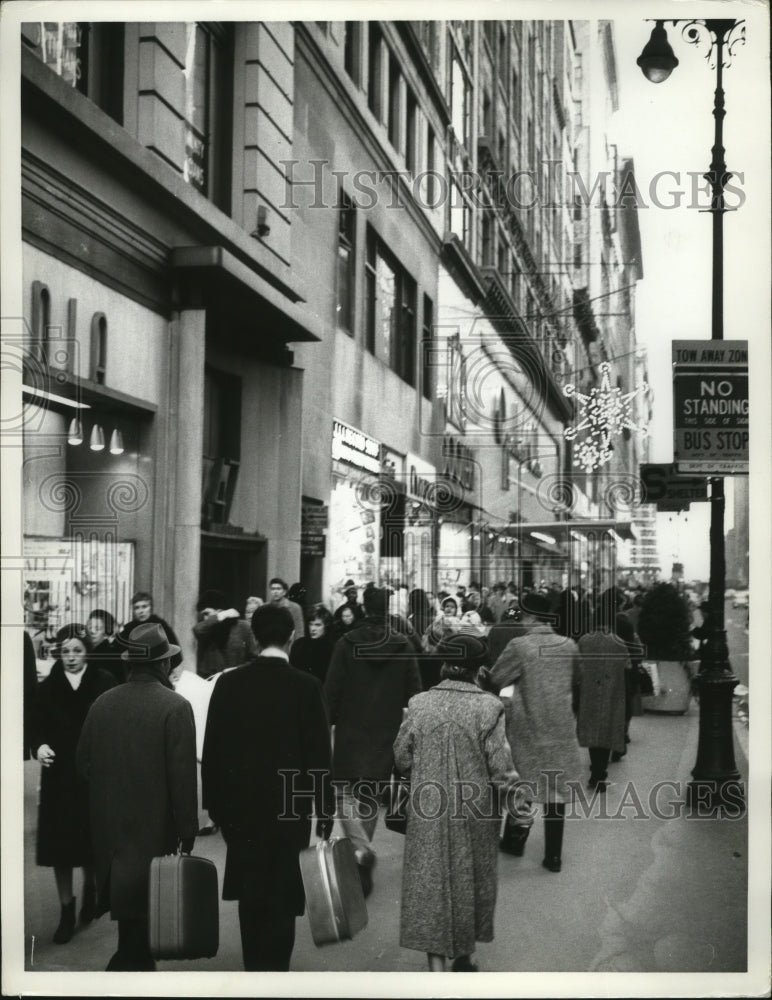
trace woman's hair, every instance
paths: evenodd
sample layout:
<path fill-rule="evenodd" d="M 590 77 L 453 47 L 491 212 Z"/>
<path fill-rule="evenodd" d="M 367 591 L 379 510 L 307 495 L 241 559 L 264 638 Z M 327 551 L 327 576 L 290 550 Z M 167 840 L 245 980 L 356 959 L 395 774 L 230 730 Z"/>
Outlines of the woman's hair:
<path fill-rule="evenodd" d="M 93 648 L 93 644 L 91 639 L 86 632 L 82 624 L 78 623 L 71 623 L 59 629 L 56 635 L 52 650 L 53 654 L 59 658 L 61 654 L 61 646 L 65 643 L 73 639 L 77 639 L 84 647 L 87 654 L 91 653 Z"/>
<path fill-rule="evenodd" d="M 88 617 L 88 621 L 95 619 L 100 619 L 103 623 L 106 634 L 111 635 L 115 632 L 115 619 L 111 613 L 102 609 L 93 609 Z"/>
<path fill-rule="evenodd" d="M 440 672 L 441 679 L 463 681 L 474 684 L 477 673 L 477 669 L 454 664 L 443 663 Z"/>
<path fill-rule="evenodd" d="M 321 603 L 313 604 L 308 613 L 307 619 L 309 623 L 314 620 L 318 620 L 323 624 L 326 634 L 332 629 L 334 622 L 333 616 L 327 607 Z"/>

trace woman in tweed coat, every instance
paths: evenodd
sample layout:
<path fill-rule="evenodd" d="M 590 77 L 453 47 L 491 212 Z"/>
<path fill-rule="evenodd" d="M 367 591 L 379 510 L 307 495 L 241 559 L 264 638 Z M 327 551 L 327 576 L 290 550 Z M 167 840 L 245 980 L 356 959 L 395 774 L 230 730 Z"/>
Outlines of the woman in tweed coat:
<path fill-rule="evenodd" d="M 412 698 L 394 746 L 395 766 L 412 779 L 403 868 L 400 942 L 403 947 L 427 952 L 430 971 L 444 971 L 446 958 L 454 958 L 453 971 L 477 971 L 472 959 L 477 941 L 492 941 L 497 882 L 498 839 L 501 815 L 498 794 L 518 780 L 504 728 L 503 708 L 499 699 L 475 685 L 476 672 L 487 660 L 487 645 L 480 637 L 459 633 L 437 648 L 444 659 L 441 684 Z"/>

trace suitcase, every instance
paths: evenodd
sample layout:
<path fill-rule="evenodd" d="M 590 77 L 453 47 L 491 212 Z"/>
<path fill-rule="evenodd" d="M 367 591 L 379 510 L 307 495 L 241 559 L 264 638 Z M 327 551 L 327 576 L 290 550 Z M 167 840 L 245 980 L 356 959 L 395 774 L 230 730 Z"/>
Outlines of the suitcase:
<path fill-rule="evenodd" d="M 194 959 L 215 957 L 219 946 L 219 907 L 217 871 L 213 862 L 204 858 L 178 854 L 152 858 L 149 875 L 149 936 L 151 953 L 155 959 Z"/>
<path fill-rule="evenodd" d="M 301 873 L 306 896 L 307 910 L 313 940 L 316 946 L 350 939 L 368 924 L 368 916 L 352 843 L 348 838 L 330 838 L 301 851 L 299 857 Z"/>

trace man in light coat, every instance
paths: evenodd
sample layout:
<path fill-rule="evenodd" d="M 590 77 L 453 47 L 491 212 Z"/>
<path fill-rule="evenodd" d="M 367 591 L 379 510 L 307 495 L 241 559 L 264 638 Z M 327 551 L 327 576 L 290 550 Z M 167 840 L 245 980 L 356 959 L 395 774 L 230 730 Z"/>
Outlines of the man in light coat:
<path fill-rule="evenodd" d="M 147 622 L 136 627 L 129 636 L 129 649 L 122 654 L 129 668 L 127 682 L 108 691 L 94 702 L 85 720 L 76 755 L 78 770 L 88 782 L 92 838 L 97 881 L 97 915 L 109 911 L 118 924 L 118 949 L 107 966 L 107 971 L 151 971 L 156 968 L 150 953 L 148 933 L 148 874 L 152 857 L 174 853 L 178 847 L 189 854 L 198 829 L 195 726 L 192 708 L 186 699 L 173 691 L 169 680 L 172 658 L 179 654 L 179 647 L 170 644 L 160 623 Z"/>
<path fill-rule="evenodd" d="M 571 793 L 571 783 L 580 781 L 581 759 L 572 706 L 572 693 L 579 680 L 579 651 L 573 640 L 555 634 L 548 623 L 550 602 L 545 594 L 529 594 L 523 598 L 520 622 L 526 633 L 511 640 L 497 659 L 491 672 L 491 685 L 497 690 L 514 684 L 513 696 L 505 701 L 506 727 L 514 761 L 522 780 L 533 785 L 533 800 L 544 804 L 545 830 L 545 851 L 543 866 L 553 872 L 560 872 L 565 810 L 565 803 Z M 518 856 L 522 855 L 530 828 L 508 818 L 501 849 Z"/>

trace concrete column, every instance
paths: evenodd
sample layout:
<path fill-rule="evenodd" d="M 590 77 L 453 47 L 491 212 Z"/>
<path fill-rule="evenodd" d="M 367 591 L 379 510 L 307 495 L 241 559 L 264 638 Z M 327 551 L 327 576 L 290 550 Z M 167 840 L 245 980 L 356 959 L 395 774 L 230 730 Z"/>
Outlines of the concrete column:
<path fill-rule="evenodd" d="M 182 646 L 186 668 L 195 670 L 195 641 L 192 634 L 199 586 L 203 417 L 206 312 L 202 309 L 181 310 L 172 328 L 170 387 L 170 435 L 176 445 L 169 453 L 169 476 L 173 478 L 173 495 L 168 508 L 169 527 L 165 578 L 164 582 L 170 619 Z M 163 475 L 158 476 L 158 490 L 167 489 Z"/>

